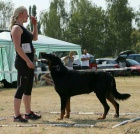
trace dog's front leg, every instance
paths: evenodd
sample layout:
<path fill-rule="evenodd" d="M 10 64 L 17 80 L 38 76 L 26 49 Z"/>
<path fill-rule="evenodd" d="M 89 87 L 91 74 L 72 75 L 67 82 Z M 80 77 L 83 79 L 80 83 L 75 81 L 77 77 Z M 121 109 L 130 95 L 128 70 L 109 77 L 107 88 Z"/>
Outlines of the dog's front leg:
<path fill-rule="evenodd" d="M 70 107 L 70 96 L 67 100 L 66 107 L 66 113 L 65 118 L 69 118 L 70 116 L 70 110 L 71 112 Z"/>
<path fill-rule="evenodd" d="M 57 119 L 59 120 L 63 120 L 65 114 L 65 110 L 61 110 L 60 118 Z"/>
<path fill-rule="evenodd" d="M 65 114 L 65 110 L 67 101 L 67 97 L 63 96 L 60 96 L 61 102 L 61 111 L 60 118 L 57 119 L 59 120 L 63 120 Z"/>

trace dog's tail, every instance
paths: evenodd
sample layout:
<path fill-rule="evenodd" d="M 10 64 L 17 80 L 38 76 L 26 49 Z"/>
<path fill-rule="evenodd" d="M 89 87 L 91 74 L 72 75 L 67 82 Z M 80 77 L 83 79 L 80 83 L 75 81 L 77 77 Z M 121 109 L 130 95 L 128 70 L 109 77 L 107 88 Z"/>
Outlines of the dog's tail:
<path fill-rule="evenodd" d="M 116 83 L 114 77 L 111 84 L 113 85 L 111 85 L 112 87 L 112 93 L 115 99 L 120 100 L 124 100 L 128 99 L 131 95 L 126 93 L 122 94 L 117 91 L 116 87 Z"/>

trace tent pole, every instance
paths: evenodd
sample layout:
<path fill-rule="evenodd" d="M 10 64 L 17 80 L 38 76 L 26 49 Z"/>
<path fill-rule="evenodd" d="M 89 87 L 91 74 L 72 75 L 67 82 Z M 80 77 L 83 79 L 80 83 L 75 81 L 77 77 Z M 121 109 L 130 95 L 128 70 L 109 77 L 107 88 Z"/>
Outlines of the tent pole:
<path fill-rule="evenodd" d="M 3 47 L 1 47 L 1 52 L 2 64 L 2 71 L 4 71 L 4 67 L 3 60 L 3 55 L 2 51 Z M 3 76 L 5 80 L 5 73 L 3 73 Z"/>

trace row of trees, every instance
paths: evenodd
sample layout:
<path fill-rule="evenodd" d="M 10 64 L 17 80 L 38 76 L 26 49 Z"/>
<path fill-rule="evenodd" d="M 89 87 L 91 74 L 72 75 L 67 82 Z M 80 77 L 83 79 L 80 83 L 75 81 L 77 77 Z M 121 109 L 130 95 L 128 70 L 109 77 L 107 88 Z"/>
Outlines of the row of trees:
<path fill-rule="evenodd" d="M 130 7 L 127 0 L 106 0 L 107 7 L 106 11 L 96 5 L 91 3 L 89 0 L 71 0 L 68 7 L 64 0 L 52 0 L 50 4 L 49 10 L 46 10 L 41 13 L 38 20 L 39 20 L 38 24 L 39 32 L 45 35 L 70 42 L 81 45 L 83 49 L 86 48 L 88 52 L 96 56 L 96 57 L 100 57 L 115 56 L 122 51 L 126 50 L 131 49 L 138 53 L 140 52 L 140 24 L 139 22 L 140 14 L 138 11 L 136 12 Z M 34 5 L 29 7 L 29 14 L 32 15 L 37 16 L 36 9 L 38 8 Z M 133 28 L 132 21 L 134 21 L 137 27 L 138 28 Z M 32 30 L 32 24 L 28 24 L 28 29 Z"/>
<path fill-rule="evenodd" d="M 14 8 L 14 4 L 10 2 L 8 2 L 0 1 L 0 30 L 5 30 L 9 29 L 9 21 L 11 20 L 9 20 L 12 15 L 12 12 Z"/>

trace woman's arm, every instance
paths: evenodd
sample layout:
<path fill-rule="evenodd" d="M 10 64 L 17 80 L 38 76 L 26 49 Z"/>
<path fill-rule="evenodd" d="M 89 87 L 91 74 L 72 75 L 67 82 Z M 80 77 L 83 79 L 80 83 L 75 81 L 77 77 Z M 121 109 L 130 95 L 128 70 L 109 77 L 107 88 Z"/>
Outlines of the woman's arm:
<path fill-rule="evenodd" d="M 32 35 L 33 33 L 33 39 L 34 41 L 38 40 L 38 34 L 37 21 L 35 17 L 31 16 L 30 18 L 33 25 L 33 30 Z"/>
<path fill-rule="evenodd" d="M 64 61 L 70 57 L 68 56 L 67 56 L 62 60 Z"/>
<path fill-rule="evenodd" d="M 82 57 L 81 60 L 82 61 L 89 60 L 91 58 L 87 57 L 84 57 L 86 58 Z"/>
<path fill-rule="evenodd" d="M 72 63 L 74 61 L 74 57 L 70 57 Z"/>

